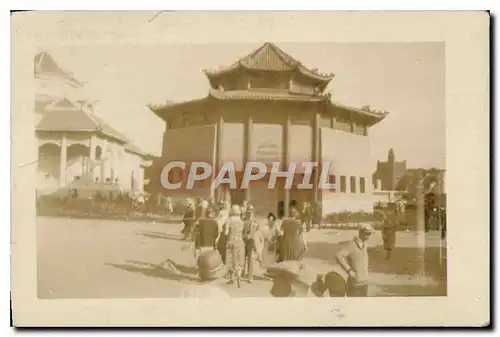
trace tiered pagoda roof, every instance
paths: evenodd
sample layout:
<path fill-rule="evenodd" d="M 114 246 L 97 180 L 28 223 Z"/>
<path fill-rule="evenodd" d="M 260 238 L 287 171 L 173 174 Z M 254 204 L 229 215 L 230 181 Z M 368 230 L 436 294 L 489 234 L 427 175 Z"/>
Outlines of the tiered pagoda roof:
<path fill-rule="evenodd" d="M 300 62 L 289 55 L 274 44 L 267 42 L 256 50 L 240 59 L 228 67 L 218 70 L 206 70 L 204 71 L 212 86 L 215 87 L 215 82 L 222 77 L 240 69 L 246 69 L 251 71 L 270 72 L 297 72 L 304 76 L 309 78 L 325 86 L 333 79 L 334 74 L 323 74 L 319 73 L 315 70 L 307 68 Z"/>
<path fill-rule="evenodd" d="M 55 61 L 49 53 L 45 52 L 40 52 L 35 56 L 34 61 L 34 73 L 35 77 L 42 77 L 51 76 L 60 78 L 66 81 L 75 87 L 82 87 L 83 83 L 78 80 L 70 73 L 62 69 Z"/>
<path fill-rule="evenodd" d="M 331 95 L 323 91 L 333 78 L 333 74 L 323 74 L 308 68 L 272 43 L 266 43 L 258 49 L 240 59 L 228 67 L 216 71 L 203 70 L 211 85 L 208 96 L 190 101 L 175 103 L 170 101 L 164 104 L 149 105 L 150 109 L 163 120 L 189 105 L 202 104 L 207 101 L 213 100 L 222 101 L 282 101 L 326 104 L 326 111 L 335 111 L 345 114 L 357 116 L 364 120 L 367 125 L 373 125 L 383 120 L 388 113 L 367 109 L 363 109 L 351 107 L 331 101 Z M 267 74 L 280 76 L 280 74 L 289 74 L 293 82 L 298 76 L 307 79 L 306 83 L 312 83 L 311 88 L 315 87 L 321 90 L 311 90 L 307 93 L 290 87 L 286 88 L 268 88 L 254 87 L 250 85 L 244 88 L 230 88 L 224 89 L 224 82 L 231 77 L 244 76 L 252 71 Z"/>

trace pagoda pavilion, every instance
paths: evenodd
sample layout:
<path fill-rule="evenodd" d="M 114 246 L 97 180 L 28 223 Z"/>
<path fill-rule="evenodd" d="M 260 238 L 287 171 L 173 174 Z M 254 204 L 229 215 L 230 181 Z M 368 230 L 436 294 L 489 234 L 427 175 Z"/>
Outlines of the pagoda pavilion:
<path fill-rule="evenodd" d="M 291 201 L 310 201 L 319 206 L 323 214 L 347 210 L 372 210 L 372 190 L 369 148 L 369 128 L 381 121 L 387 114 L 364 109 L 353 108 L 333 102 L 326 88 L 335 75 L 308 68 L 272 43 L 266 43 L 258 49 L 238 60 L 226 68 L 214 71 L 204 70 L 210 86 L 207 97 L 184 102 L 150 106 L 151 110 L 165 121 L 166 129 L 164 135 L 162 159 L 155 164 L 157 169 L 151 181 L 158 190 L 173 196 L 190 196 L 213 197 L 238 203 L 248 199 L 262 215 L 275 210 L 278 204 L 283 203 L 286 214 Z M 232 189 L 226 184 L 213 189 L 209 179 L 202 181 L 192 190 L 164 190 L 160 183 L 161 169 L 167 162 L 175 161 L 207 161 L 217 168 L 221 168 L 224 163 L 233 162 L 237 175 L 241 176 L 247 162 L 258 161 L 269 165 L 278 161 L 284 171 L 290 162 L 330 162 L 329 183 L 336 183 L 336 188 L 328 190 L 318 188 L 319 169 L 314 170 L 312 176 L 312 188 L 305 190 L 296 189 L 296 185 L 302 182 L 302 172 L 298 171 L 291 190 L 284 187 L 284 180 L 278 183 L 279 188 L 269 189 L 266 180 L 251 181 L 247 189 Z M 172 183 L 186 179 L 187 175 L 185 171 L 170 173 Z"/>
<path fill-rule="evenodd" d="M 78 189 L 83 197 L 86 190 L 90 193 L 95 190 L 130 191 L 143 191 L 143 171 L 150 163 L 151 156 L 139 149 L 122 134 L 93 113 L 95 102 L 88 99 L 83 95 L 84 84 L 67 71 L 61 69 L 49 53 L 41 52 L 34 57 L 34 76 L 36 88 L 35 103 L 36 124 L 35 131 L 38 143 L 37 182 L 37 194 L 67 193 L 67 189 Z"/>

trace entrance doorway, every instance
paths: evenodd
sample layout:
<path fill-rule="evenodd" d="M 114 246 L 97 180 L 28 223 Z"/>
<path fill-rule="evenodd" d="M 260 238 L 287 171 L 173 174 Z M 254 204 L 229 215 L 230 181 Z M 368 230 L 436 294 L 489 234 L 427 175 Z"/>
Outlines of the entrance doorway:
<path fill-rule="evenodd" d="M 245 198 L 245 194 L 243 189 L 229 189 L 231 204 L 243 205 L 242 204 Z"/>

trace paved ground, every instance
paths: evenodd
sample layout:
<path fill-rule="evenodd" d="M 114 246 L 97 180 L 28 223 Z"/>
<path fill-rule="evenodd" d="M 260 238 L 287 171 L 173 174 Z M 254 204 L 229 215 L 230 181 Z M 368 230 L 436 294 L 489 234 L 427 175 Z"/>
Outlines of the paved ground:
<path fill-rule="evenodd" d="M 75 219 L 41 217 L 37 218 L 39 298 L 136 298 L 177 297 L 186 283 L 193 282 L 196 273 L 194 256 L 191 247 L 180 239 L 179 232 L 182 226 L 178 223 L 165 223 Z M 370 294 L 374 296 L 445 295 L 446 258 L 444 249 L 439 248 L 440 240 L 436 232 L 428 234 L 425 261 L 426 277 L 412 277 L 418 267 L 415 263 L 416 245 L 416 236 L 412 233 L 399 232 L 397 238 L 397 242 L 393 257 L 390 261 L 386 261 L 381 245 L 381 237 L 378 231 L 370 241 Z M 351 238 L 356 232 L 348 230 L 315 229 L 305 235 L 309 249 L 306 258 L 310 263 L 325 271 L 333 260 L 337 243 Z M 227 290 L 235 297 L 248 297 L 269 296 L 270 281 L 258 278 L 252 285 L 244 283 L 240 289 L 228 286 Z M 182 274 L 177 274 L 166 271 L 162 266 L 168 258 Z"/>

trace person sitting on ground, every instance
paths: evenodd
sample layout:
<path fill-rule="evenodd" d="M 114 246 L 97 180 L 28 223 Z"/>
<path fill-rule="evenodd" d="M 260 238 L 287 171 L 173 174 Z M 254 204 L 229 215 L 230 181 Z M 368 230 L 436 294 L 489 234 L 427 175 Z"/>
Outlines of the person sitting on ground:
<path fill-rule="evenodd" d="M 273 283 L 270 292 L 273 297 L 316 297 L 321 296 L 318 290 L 318 283 L 319 275 L 315 269 L 302 262 L 290 260 L 278 263 L 268 267 L 266 271 L 266 276 L 270 277 Z"/>
<path fill-rule="evenodd" d="M 199 283 L 189 285 L 182 290 L 180 297 L 183 298 L 208 298 L 217 299 L 230 298 L 230 296 L 223 288 L 224 282 L 223 278 L 227 273 L 227 269 L 217 251 L 212 250 L 201 253 L 197 260 L 197 264 L 199 279 Z"/>

